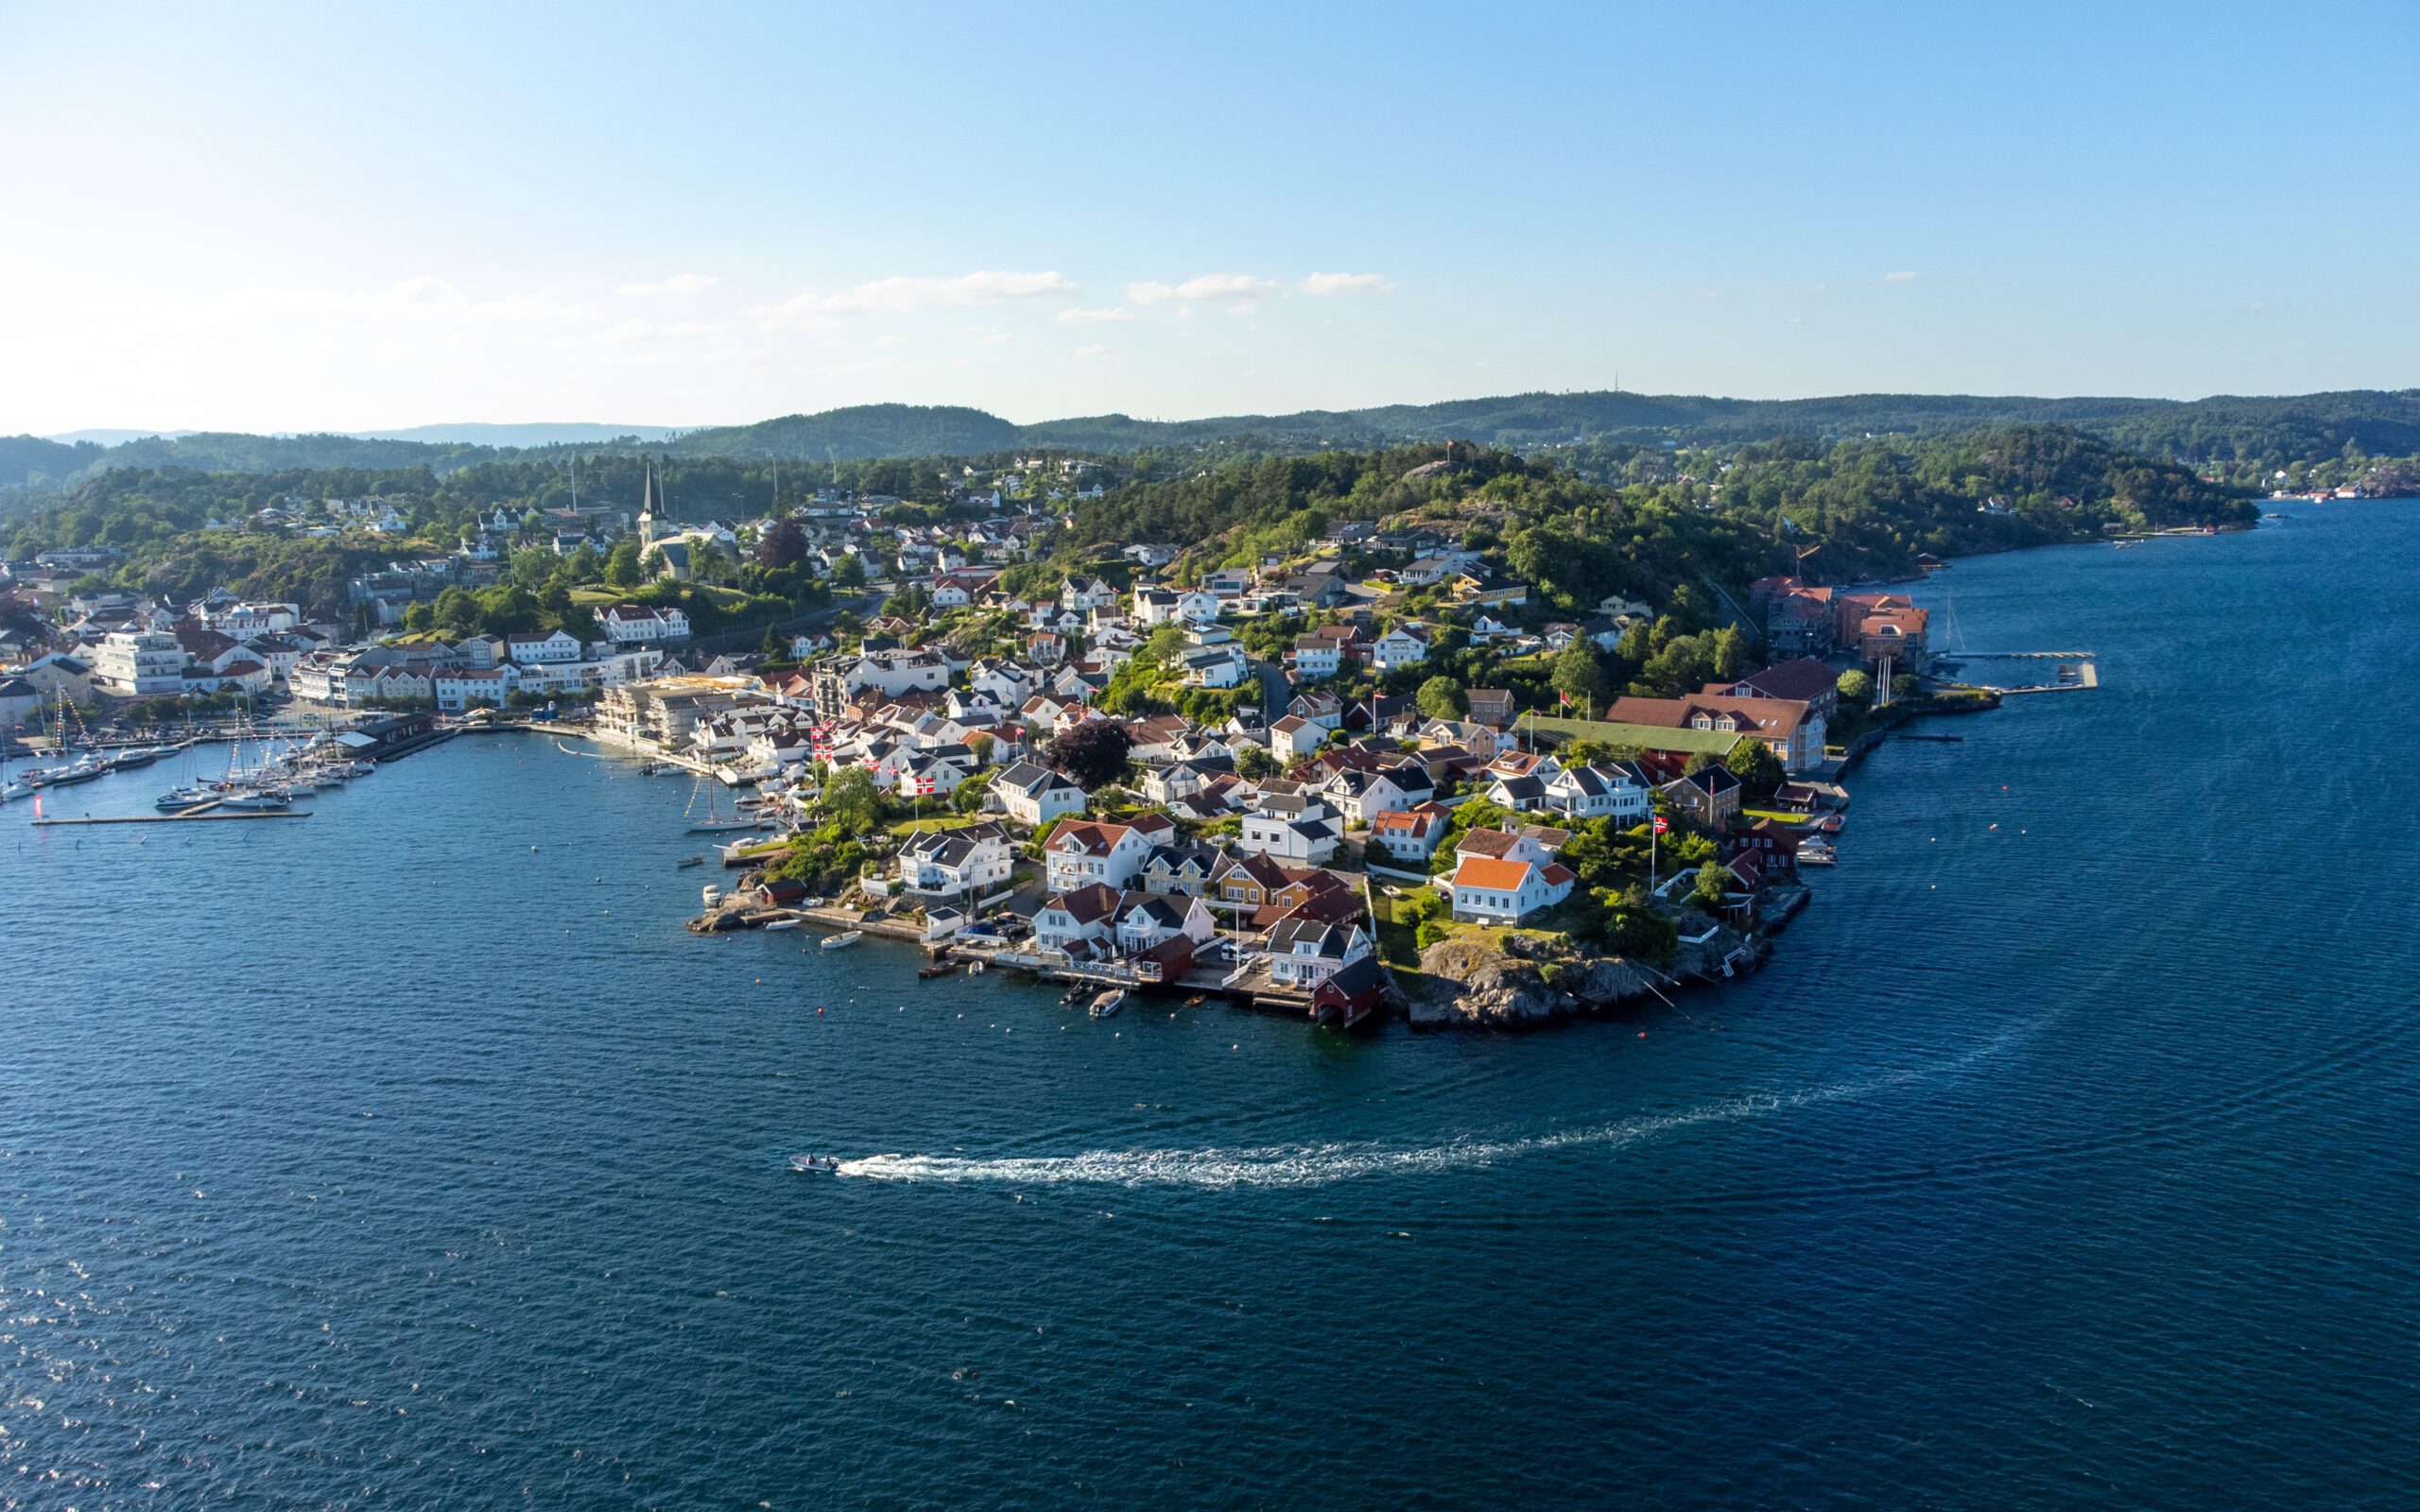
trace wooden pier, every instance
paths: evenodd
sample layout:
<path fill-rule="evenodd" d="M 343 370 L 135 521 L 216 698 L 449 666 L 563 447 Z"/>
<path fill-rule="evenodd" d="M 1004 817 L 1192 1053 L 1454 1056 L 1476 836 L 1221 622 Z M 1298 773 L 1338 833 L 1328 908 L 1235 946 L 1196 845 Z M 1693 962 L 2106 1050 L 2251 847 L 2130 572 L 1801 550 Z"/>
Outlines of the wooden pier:
<path fill-rule="evenodd" d="M 48 816 L 32 819 L 31 824 L 36 827 L 61 827 L 163 823 L 169 824 L 198 822 L 308 818 L 312 812 L 307 810 L 196 810 L 183 813 L 99 816 Z"/>

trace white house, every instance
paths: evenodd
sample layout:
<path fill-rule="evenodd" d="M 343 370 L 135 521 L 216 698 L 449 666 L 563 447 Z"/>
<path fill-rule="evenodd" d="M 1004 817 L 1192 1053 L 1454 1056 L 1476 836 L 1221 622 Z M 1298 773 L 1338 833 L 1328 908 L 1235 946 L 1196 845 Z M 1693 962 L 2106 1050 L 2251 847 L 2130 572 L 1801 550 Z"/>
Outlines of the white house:
<path fill-rule="evenodd" d="M 1271 978 L 1274 982 L 1301 989 L 1315 988 L 1347 965 L 1371 954 L 1370 936 L 1357 923 L 1331 923 L 1306 919 L 1286 919 L 1274 925 L 1269 933 L 1267 949 Z"/>
<path fill-rule="evenodd" d="M 1288 714 L 1270 726 L 1270 748 L 1271 755 L 1284 765 L 1317 751 L 1325 742 L 1329 731 L 1299 715 Z"/>
<path fill-rule="evenodd" d="M 1371 842 L 1393 860 L 1425 868 L 1443 836 L 1451 817 L 1451 810 L 1431 800 L 1409 809 L 1378 812 L 1371 821 Z"/>
<path fill-rule="evenodd" d="M 1132 882 L 1154 845 L 1174 827 L 1164 819 L 1148 834 L 1143 827 L 1063 818 L 1046 845 L 1046 885 L 1050 892 L 1061 893 L 1096 882 L 1122 889 Z"/>
<path fill-rule="evenodd" d="M 1151 948 L 1181 934 L 1198 945 L 1211 938 L 1218 932 L 1214 918 L 1201 898 L 1181 894 L 1129 891 L 1119 897 L 1112 935 L 1118 949 L 1129 954 Z"/>
<path fill-rule="evenodd" d="M 864 653 L 847 672 L 845 686 L 851 692 L 873 687 L 891 696 L 914 690 L 937 691 L 949 685 L 949 670 L 940 657 L 926 650 L 894 649 Z"/>
<path fill-rule="evenodd" d="M 1095 883 L 1065 890 L 1050 898 L 1033 918 L 1034 941 L 1045 948 L 1076 954 L 1106 950 L 1113 938 L 1120 892 L 1106 884 Z"/>
<path fill-rule="evenodd" d="M 1511 924 L 1566 899 L 1577 878 L 1559 863 L 1465 855 L 1461 858 L 1446 889 L 1455 920 Z"/>
<path fill-rule="evenodd" d="M 610 607 L 598 616 L 598 623 L 607 637 L 617 644 L 648 643 L 687 639 L 691 628 L 684 610 L 629 602 Z"/>
<path fill-rule="evenodd" d="M 980 894 L 1009 885 L 1015 855 L 1001 826 L 988 822 L 958 829 L 920 833 L 909 837 L 897 855 L 897 875 L 903 891 L 924 894 Z"/>
<path fill-rule="evenodd" d="M 544 634 L 533 632 L 513 633 L 506 638 L 506 657 L 518 664 L 579 662 L 582 657 L 582 644 L 575 637 L 559 628 Z"/>
<path fill-rule="evenodd" d="M 1433 794 L 1434 784 L 1423 768 L 1413 765 L 1392 771 L 1349 770 L 1337 773 L 1321 789 L 1323 798 L 1355 825 L 1369 825 L 1381 812 L 1404 810 Z M 1407 782 L 1416 784 L 1416 796 L 1402 784 Z"/>
<path fill-rule="evenodd" d="M 1333 855 L 1339 842 L 1338 824 L 1323 800 L 1315 796 L 1267 794 L 1244 818 L 1236 848 L 1282 861 L 1311 865 L 1322 865 Z"/>
<path fill-rule="evenodd" d="M 1243 681 L 1248 670 L 1247 660 L 1239 644 L 1226 644 L 1205 646 L 1189 652 L 1184 657 L 1184 679 L 1188 685 L 1212 689 L 1223 689 L 1237 686 Z"/>
<path fill-rule="evenodd" d="M 1288 659 L 1297 676 L 1306 679 L 1322 679 L 1335 677 L 1341 667 L 1341 643 L 1332 638 L 1314 636 L 1297 638 Z"/>
<path fill-rule="evenodd" d="M 1087 796 L 1076 782 L 1045 765 L 1020 761 L 1003 770 L 993 781 L 989 791 L 998 797 L 1002 809 L 1014 821 L 1036 829 L 1067 814 L 1082 814 Z"/>
<path fill-rule="evenodd" d="M 1651 786 L 1638 771 L 1617 763 L 1604 765 L 1579 765 L 1561 769 L 1544 784 L 1543 806 L 1577 819 L 1610 817 L 1623 829 L 1647 820 L 1651 811 Z"/>
<path fill-rule="evenodd" d="M 1381 673 L 1424 663 L 1431 647 L 1429 632 L 1426 627 L 1415 624 L 1397 625 L 1372 643 L 1370 654 L 1373 669 Z"/>
<path fill-rule="evenodd" d="M 475 706 L 503 708 L 518 685 L 517 674 L 510 667 L 447 669 L 437 672 L 433 679 L 433 694 L 438 710 L 458 713 Z"/>

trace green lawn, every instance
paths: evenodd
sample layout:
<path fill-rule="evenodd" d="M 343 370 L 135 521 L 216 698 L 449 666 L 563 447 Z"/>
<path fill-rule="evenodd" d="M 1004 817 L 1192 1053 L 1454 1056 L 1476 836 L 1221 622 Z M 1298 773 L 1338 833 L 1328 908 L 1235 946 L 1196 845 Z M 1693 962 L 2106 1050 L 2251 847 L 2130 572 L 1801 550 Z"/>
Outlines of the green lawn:
<path fill-rule="evenodd" d="M 1755 819 L 1766 819 L 1788 825 L 1798 826 L 1809 823 L 1813 816 L 1768 809 L 1743 808 L 1741 812 L 1744 817 Z"/>

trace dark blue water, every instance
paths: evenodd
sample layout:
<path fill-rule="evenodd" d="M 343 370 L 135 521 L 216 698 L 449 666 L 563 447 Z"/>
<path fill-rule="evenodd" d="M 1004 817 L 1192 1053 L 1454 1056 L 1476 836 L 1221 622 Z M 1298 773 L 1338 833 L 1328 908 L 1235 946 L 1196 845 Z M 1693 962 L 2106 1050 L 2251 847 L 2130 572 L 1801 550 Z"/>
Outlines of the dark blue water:
<path fill-rule="evenodd" d="M 515 736 L 457 741 L 320 799 L 310 821 L 32 832 L 19 804 L 0 825 L 0 1507 L 1486 1505 L 1959 1507 L 2409 1506 L 2420 1502 L 2413 1295 L 2420 1274 L 2411 752 L 2420 742 L 2411 610 L 2396 565 L 2420 555 L 2420 507 L 2313 506 L 2257 534 L 1964 561 L 1927 588 L 1974 649 L 2097 649 L 2108 684 L 1950 725 L 1963 745 L 1889 744 L 1861 769 L 1841 866 L 1762 977 L 1647 1014 L 1523 1036 L 1337 1038 L 1220 1010 L 1072 1019 L 1047 991 L 994 978 L 920 986 L 890 945 L 827 955 L 795 935 L 696 940 L 679 787 Z M 131 811 L 172 779 L 155 772 L 75 789 L 62 807 Z M 829 1181 L 783 1169 L 804 1148 L 865 1157 L 890 1179 Z"/>

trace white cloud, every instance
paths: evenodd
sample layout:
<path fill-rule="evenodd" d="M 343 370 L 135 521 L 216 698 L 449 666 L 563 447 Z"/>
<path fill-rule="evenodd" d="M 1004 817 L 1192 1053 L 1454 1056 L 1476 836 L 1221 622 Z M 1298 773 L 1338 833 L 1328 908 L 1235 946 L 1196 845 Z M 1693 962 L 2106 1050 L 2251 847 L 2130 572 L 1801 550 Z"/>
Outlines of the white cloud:
<path fill-rule="evenodd" d="M 1296 286 L 1302 293 L 1324 297 L 1376 290 L 1381 291 L 1394 287 L 1392 282 L 1375 273 L 1314 272 L 1299 282 Z"/>
<path fill-rule="evenodd" d="M 1129 301 L 1146 305 L 1171 301 L 1198 301 L 1237 297 L 1248 298 L 1275 291 L 1278 286 L 1274 281 L 1240 273 L 1221 273 L 1202 275 L 1174 285 L 1154 281 L 1129 284 L 1125 289 Z"/>
<path fill-rule="evenodd" d="M 1918 277 L 1914 271 L 1894 271 L 1886 273 L 1883 277 L 1883 281 L 1887 283 L 1902 283 L 1913 281 Z"/>
<path fill-rule="evenodd" d="M 1077 294 L 1077 286 L 1058 271 L 981 270 L 953 277 L 893 277 L 869 282 L 838 295 L 803 292 L 778 304 L 755 307 L 749 313 L 775 323 L 812 323 L 817 317 L 871 312 L 897 314 L 931 307 L 960 308 Z"/>
<path fill-rule="evenodd" d="M 1112 361 L 1119 359 L 1119 354 L 1111 351 L 1104 343 L 1091 343 L 1074 350 L 1073 356 L 1077 361 Z"/>
<path fill-rule="evenodd" d="M 1257 300 L 1245 300 L 1229 307 L 1227 313 L 1233 316 L 1249 316 L 1257 310 Z"/>
<path fill-rule="evenodd" d="M 1061 310 L 1056 318 L 1063 323 L 1098 323 L 1130 321 L 1136 318 L 1132 311 L 1111 307 L 1098 309 L 1070 308 Z"/>
<path fill-rule="evenodd" d="M 618 286 L 616 293 L 624 298 L 645 298 L 662 296 L 683 296 L 702 293 L 717 283 L 716 276 L 697 273 L 682 273 L 652 282 L 624 284 Z"/>

